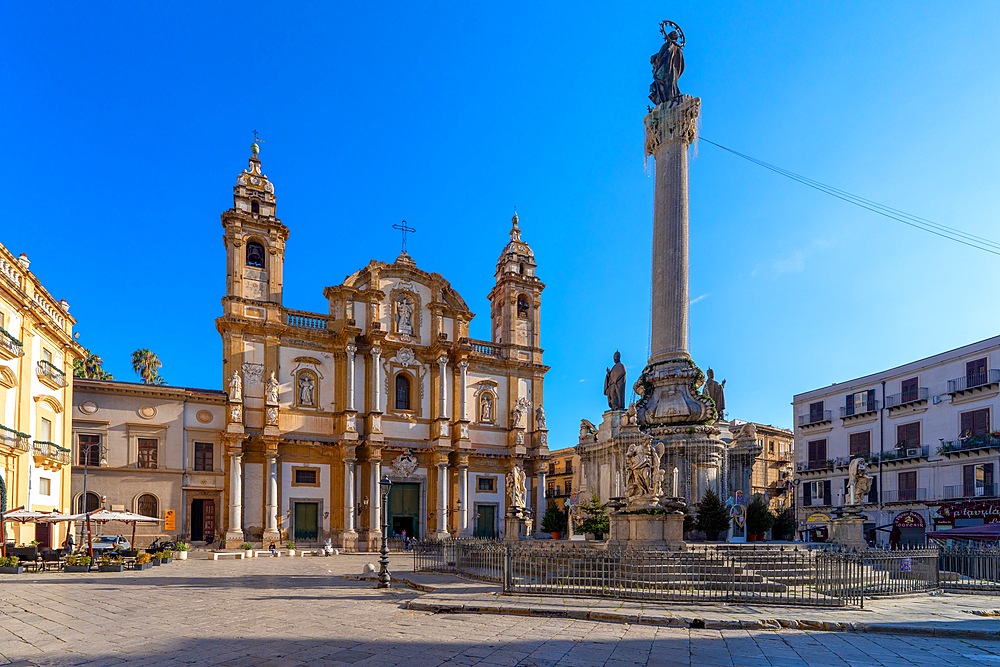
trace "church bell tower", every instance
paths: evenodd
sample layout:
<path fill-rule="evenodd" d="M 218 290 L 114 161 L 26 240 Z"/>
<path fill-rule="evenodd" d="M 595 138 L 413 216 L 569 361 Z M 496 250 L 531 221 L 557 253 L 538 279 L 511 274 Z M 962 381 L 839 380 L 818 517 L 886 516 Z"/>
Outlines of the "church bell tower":
<path fill-rule="evenodd" d="M 289 230 L 276 216 L 274 187 L 262 170 L 259 158 L 260 148 L 256 141 L 252 144 L 248 167 L 240 173 L 233 189 L 233 207 L 222 214 L 227 261 L 225 315 L 258 319 L 264 315 L 268 321 L 278 314 L 282 301 L 282 279 L 284 252 Z"/>
<path fill-rule="evenodd" d="M 498 259 L 495 277 L 497 282 L 488 297 L 491 302 L 492 343 L 509 344 L 538 349 L 540 345 L 540 296 L 545 286 L 536 275 L 536 264 L 533 251 L 522 239 L 518 216 L 515 211 L 510 232 L 510 240 Z"/>

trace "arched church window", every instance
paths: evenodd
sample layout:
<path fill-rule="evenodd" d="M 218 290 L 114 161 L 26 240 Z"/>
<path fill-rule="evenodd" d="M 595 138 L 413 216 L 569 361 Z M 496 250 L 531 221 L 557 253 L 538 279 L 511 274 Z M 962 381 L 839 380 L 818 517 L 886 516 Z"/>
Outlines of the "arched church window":
<path fill-rule="evenodd" d="M 260 205 L 258 201 L 252 199 L 251 204 L 251 212 L 257 214 L 261 213 L 260 212 Z"/>
<path fill-rule="evenodd" d="M 481 395 L 479 409 L 479 422 L 484 423 L 494 423 L 494 402 L 492 394 L 485 390 Z"/>
<path fill-rule="evenodd" d="M 263 245 L 257 242 L 248 242 L 246 248 L 246 264 L 251 267 L 264 268 L 265 257 L 265 253 Z"/>
<path fill-rule="evenodd" d="M 158 500 L 153 494 L 141 494 L 137 501 L 137 513 L 149 517 L 158 517 Z"/>
<path fill-rule="evenodd" d="M 411 410 L 411 386 L 409 377 L 404 373 L 400 373 L 395 378 L 395 408 L 398 410 Z"/>
<path fill-rule="evenodd" d="M 524 295 L 519 295 L 517 298 L 517 317 L 525 319 L 529 318 L 530 308 L 530 304 L 528 298 Z"/>

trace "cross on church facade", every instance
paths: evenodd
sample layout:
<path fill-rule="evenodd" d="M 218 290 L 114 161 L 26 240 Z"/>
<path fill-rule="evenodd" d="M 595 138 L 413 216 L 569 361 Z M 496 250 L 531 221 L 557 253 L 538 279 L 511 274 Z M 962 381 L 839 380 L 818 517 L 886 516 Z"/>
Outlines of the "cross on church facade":
<path fill-rule="evenodd" d="M 392 229 L 400 230 L 402 237 L 402 244 L 401 242 L 402 253 L 406 253 L 406 235 L 408 232 L 415 233 L 416 229 L 408 225 L 406 220 L 402 220 L 401 224 L 394 224 Z"/>

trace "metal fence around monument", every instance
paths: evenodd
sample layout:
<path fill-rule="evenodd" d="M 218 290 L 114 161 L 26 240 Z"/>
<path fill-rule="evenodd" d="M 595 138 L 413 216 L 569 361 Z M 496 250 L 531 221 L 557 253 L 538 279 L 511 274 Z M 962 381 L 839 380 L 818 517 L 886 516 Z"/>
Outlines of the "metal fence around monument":
<path fill-rule="evenodd" d="M 420 543 L 414 550 L 414 569 L 447 571 L 472 578 L 501 583 L 505 593 L 595 597 L 668 602 L 734 602 L 836 607 L 843 606 L 864 606 L 864 598 L 915 593 L 938 588 L 938 548 L 854 551 L 834 548 L 808 549 L 792 546 L 713 545 L 694 547 L 686 551 L 653 551 L 545 544 L 513 543 L 478 540 L 450 540 Z"/>
<path fill-rule="evenodd" d="M 1000 547 L 993 545 L 974 545 L 941 547 L 939 558 L 939 577 L 941 589 L 956 592 L 975 592 L 1000 593 Z"/>

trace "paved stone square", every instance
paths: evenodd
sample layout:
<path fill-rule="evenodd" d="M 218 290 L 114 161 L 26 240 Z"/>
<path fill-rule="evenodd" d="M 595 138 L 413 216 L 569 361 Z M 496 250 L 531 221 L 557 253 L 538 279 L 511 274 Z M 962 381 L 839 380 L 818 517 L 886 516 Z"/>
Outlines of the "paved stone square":
<path fill-rule="evenodd" d="M 447 614 L 408 610 L 404 605 L 424 594 L 403 586 L 388 592 L 374 590 L 371 583 L 346 579 L 344 575 L 359 573 L 372 556 L 352 555 L 327 558 L 272 558 L 237 561 L 192 560 L 172 563 L 143 573 L 87 574 L 44 573 L 0 576 L 0 663 L 18 665 L 338 665 L 572 665 L 576 666 L 675 665 L 1000 665 L 1000 642 L 919 636 L 790 630 L 704 630 L 511 614 Z M 393 570 L 404 576 L 410 568 L 410 557 L 393 556 Z"/>

